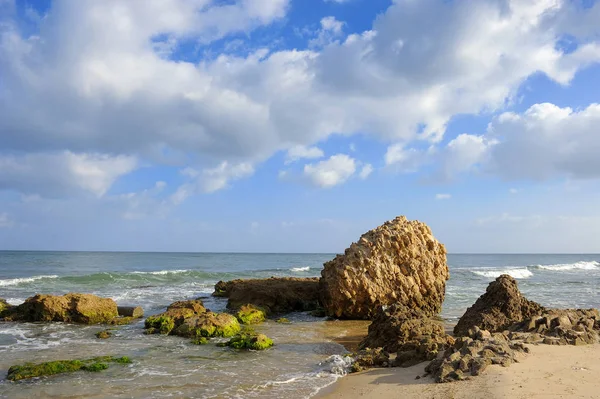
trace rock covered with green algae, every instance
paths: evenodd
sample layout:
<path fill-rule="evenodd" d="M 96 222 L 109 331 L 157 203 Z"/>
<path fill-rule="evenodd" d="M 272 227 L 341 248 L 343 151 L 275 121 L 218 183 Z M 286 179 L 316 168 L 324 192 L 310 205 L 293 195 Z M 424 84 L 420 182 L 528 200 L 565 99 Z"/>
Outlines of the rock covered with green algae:
<path fill-rule="evenodd" d="M 148 317 L 145 322 L 146 333 L 150 334 L 159 333 L 165 335 L 174 335 L 191 338 L 202 337 L 230 337 L 238 333 L 241 328 L 239 323 L 234 315 L 223 313 L 216 313 L 208 311 L 200 300 L 191 300 L 187 301 L 179 301 L 172 304 L 168 307 L 166 312 L 153 316 Z"/>
<path fill-rule="evenodd" d="M 1 298 L 0 299 L 0 318 L 3 318 L 10 313 L 10 311 L 12 308 L 12 306 L 6 302 L 7 301 Z"/>
<path fill-rule="evenodd" d="M 236 317 L 240 323 L 245 325 L 256 324 L 263 322 L 266 318 L 267 313 L 263 308 L 255 306 L 251 304 L 247 304 L 242 306 L 236 313 Z"/>
<path fill-rule="evenodd" d="M 8 371 L 7 379 L 11 381 L 17 381 L 32 378 L 79 371 L 97 372 L 109 368 L 108 363 L 128 364 L 133 362 L 127 356 L 121 357 L 104 356 L 89 359 L 79 360 L 62 360 L 40 363 L 28 363 L 21 365 L 15 365 L 10 367 Z"/>
<path fill-rule="evenodd" d="M 250 331 L 246 331 L 237 335 L 230 339 L 231 340 L 224 345 L 236 349 L 263 350 L 268 349 L 274 345 L 273 340 L 263 334 L 258 334 Z"/>
<path fill-rule="evenodd" d="M 117 305 L 114 300 L 108 298 L 104 298 L 89 294 L 70 293 L 62 296 L 58 296 L 39 294 L 29 298 L 22 304 L 12 308 L 4 316 L 7 320 L 37 322 L 68 322 L 86 324 L 93 324 L 108 323 L 118 316 Z"/>
<path fill-rule="evenodd" d="M 103 330 L 98 332 L 94 335 L 99 339 L 107 339 L 111 337 L 113 335 L 111 330 Z"/>

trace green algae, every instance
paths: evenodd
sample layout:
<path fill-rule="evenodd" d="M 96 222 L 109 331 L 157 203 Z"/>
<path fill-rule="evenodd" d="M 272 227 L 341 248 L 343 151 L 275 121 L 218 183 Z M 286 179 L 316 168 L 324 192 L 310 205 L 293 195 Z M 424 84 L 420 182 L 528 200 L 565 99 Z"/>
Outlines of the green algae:
<path fill-rule="evenodd" d="M 208 344 L 209 341 L 208 340 L 206 337 L 199 337 L 194 339 L 190 342 L 195 345 L 204 345 Z"/>
<path fill-rule="evenodd" d="M 80 371 L 97 372 L 107 369 L 109 367 L 107 363 L 127 364 L 131 363 L 131 359 L 125 356 L 121 357 L 104 356 L 89 359 L 79 360 L 62 360 L 40 363 L 26 363 L 22 365 L 15 365 L 10 367 L 8 371 L 7 380 L 16 381 L 32 378 Z"/>
<path fill-rule="evenodd" d="M 283 317 L 278 319 L 275 321 L 278 323 L 284 324 L 288 324 L 291 323 L 289 319 Z"/>
<path fill-rule="evenodd" d="M 236 314 L 236 317 L 240 323 L 247 325 L 252 324 L 257 324 L 262 322 L 266 319 L 267 313 L 263 308 L 259 307 L 249 304 L 242 306 Z"/>
<path fill-rule="evenodd" d="M 159 315 L 160 316 L 152 316 L 148 317 L 145 321 L 145 329 L 152 329 L 153 332 L 157 330 L 160 334 L 167 335 L 175 328 L 175 322 L 172 317 L 167 316 L 163 316 Z"/>
<path fill-rule="evenodd" d="M 99 339 L 107 339 L 111 337 L 112 337 L 112 332 L 109 330 L 104 330 L 96 333 L 95 336 Z"/>
<path fill-rule="evenodd" d="M 139 318 L 130 317 L 126 316 L 120 316 L 112 319 L 109 323 L 109 324 L 114 325 L 126 325 L 138 320 Z"/>
<path fill-rule="evenodd" d="M 263 334 L 248 333 L 246 332 L 237 335 L 230 339 L 231 340 L 224 345 L 237 349 L 264 350 L 269 348 L 273 346 L 273 342 L 270 338 Z"/>

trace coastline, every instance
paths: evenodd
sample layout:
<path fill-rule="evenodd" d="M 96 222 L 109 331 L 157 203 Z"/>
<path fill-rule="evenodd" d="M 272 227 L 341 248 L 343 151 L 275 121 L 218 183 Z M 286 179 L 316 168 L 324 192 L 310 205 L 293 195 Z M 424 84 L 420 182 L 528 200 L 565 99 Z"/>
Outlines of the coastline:
<path fill-rule="evenodd" d="M 600 370 L 600 344 L 576 346 L 529 345 L 532 353 L 519 356 L 519 362 L 507 367 L 497 365 L 489 367 L 483 375 L 465 381 L 442 384 L 436 383 L 429 377 L 423 377 L 427 362 L 408 368 L 380 368 L 349 375 L 338 380 L 318 393 L 315 397 L 320 399 L 363 398 L 373 397 L 387 399 L 397 398 L 410 399 L 480 398 L 484 399 L 509 398 L 513 399 L 544 398 L 595 398 L 600 390 L 600 381 L 597 377 Z M 417 375 L 423 378 L 416 379 Z"/>

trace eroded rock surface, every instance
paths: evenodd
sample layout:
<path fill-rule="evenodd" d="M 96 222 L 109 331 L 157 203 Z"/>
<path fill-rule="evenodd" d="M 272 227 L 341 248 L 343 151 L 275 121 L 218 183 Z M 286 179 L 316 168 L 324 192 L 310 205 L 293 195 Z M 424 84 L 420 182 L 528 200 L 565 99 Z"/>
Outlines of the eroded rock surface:
<path fill-rule="evenodd" d="M 320 282 L 320 298 L 328 316 L 350 319 L 371 319 L 379 306 L 400 303 L 412 309 L 419 309 L 429 314 L 439 313 L 444 299 L 446 282 L 449 277 L 445 247 L 436 240 L 428 226 L 418 221 L 409 221 L 402 216 L 386 223 L 362 235 L 358 242 L 352 244 L 345 252 L 325 264 Z"/>
<path fill-rule="evenodd" d="M 228 297 L 227 308 L 232 309 L 238 309 L 249 304 L 262 308 L 268 313 L 284 313 L 296 311 L 308 311 L 317 309 L 319 305 L 319 284 L 317 278 L 272 278 L 266 279 L 259 279 L 235 280 L 226 282 L 220 281 L 215 286 L 215 296 Z"/>
<path fill-rule="evenodd" d="M 454 328 L 454 332 L 455 336 L 468 336 L 469 330 L 475 327 L 493 332 L 497 332 L 505 330 L 514 325 L 545 311 L 545 308 L 537 303 L 526 299 L 519 291 L 516 280 L 512 277 L 508 275 L 502 275 L 489 284 L 485 293 L 477 300 L 473 306 L 469 307 L 465 313 Z"/>
<path fill-rule="evenodd" d="M 118 316 L 117 305 L 114 300 L 108 298 L 104 298 L 89 294 L 70 293 L 62 296 L 44 295 L 39 294 L 29 298 L 21 305 L 11 308 L 8 314 L 3 315 L 6 319 L 15 321 L 44 322 L 69 322 L 87 324 L 109 323 L 113 319 Z"/>

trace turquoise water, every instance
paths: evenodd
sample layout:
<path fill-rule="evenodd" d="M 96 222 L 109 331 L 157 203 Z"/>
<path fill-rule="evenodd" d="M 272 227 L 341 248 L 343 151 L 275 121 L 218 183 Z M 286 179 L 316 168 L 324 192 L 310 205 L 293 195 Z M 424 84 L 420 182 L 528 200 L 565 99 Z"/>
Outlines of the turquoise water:
<path fill-rule="evenodd" d="M 265 353 L 242 353 L 210 345 L 197 347 L 178 337 L 146 336 L 142 334 L 143 322 L 119 328 L 115 337 L 107 341 L 99 341 L 92 335 L 102 327 L 28 323 L 0 323 L 0 397 L 20 398 L 53 396 L 86 397 L 192 397 L 196 398 L 253 397 L 279 397 L 298 398 L 311 396 L 343 374 L 339 355 L 346 351 L 332 339 L 343 334 L 351 327 L 348 323 L 318 319 L 302 313 L 289 316 L 293 322 L 290 326 L 269 322 L 258 328 L 274 338 L 277 345 Z M 334 254 L 210 254 L 174 253 L 38 252 L 0 251 L 0 297 L 16 305 L 35 293 L 63 294 L 69 292 L 85 292 L 113 298 L 121 305 L 140 305 L 149 314 L 157 313 L 176 300 L 203 296 L 206 306 L 215 311 L 224 310 L 226 300 L 210 297 L 215 282 L 224 279 L 282 276 L 319 276 L 323 262 L 333 258 Z M 600 255 L 448 255 L 450 274 L 442 316 L 452 323 L 483 293 L 488 283 L 502 273 L 513 274 L 525 296 L 551 307 L 600 307 Z M 131 366 L 116 367 L 95 375 L 77 374 L 12 384 L 3 379 L 9 365 L 30 361 L 93 356 L 105 354 L 128 355 L 136 360 Z"/>

